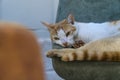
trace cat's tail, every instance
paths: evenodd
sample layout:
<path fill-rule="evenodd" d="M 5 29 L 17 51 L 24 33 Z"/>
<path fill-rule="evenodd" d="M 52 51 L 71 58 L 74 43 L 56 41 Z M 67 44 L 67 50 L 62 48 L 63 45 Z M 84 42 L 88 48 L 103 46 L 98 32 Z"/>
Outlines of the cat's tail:
<path fill-rule="evenodd" d="M 78 54 L 77 53 L 73 55 L 75 56 L 74 59 L 77 60 L 85 60 L 90 61 L 88 60 L 92 61 L 90 60 L 97 61 L 120 61 L 120 52 L 114 51 L 110 51 L 108 52 L 104 51 L 106 52 L 101 52 L 97 51 L 99 52 L 95 51 L 91 52 L 86 50 L 82 50 L 84 51 Z M 79 55 L 79 56 L 78 57 L 78 55 Z M 77 56 L 77 57 L 76 58 L 76 56 Z"/>
<path fill-rule="evenodd" d="M 76 60 L 90 60 L 105 61 L 120 61 L 120 37 L 119 39 L 120 35 L 118 33 L 117 35 L 112 37 L 100 40 L 99 40 L 89 43 L 84 46 L 80 48 L 78 48 L 75 52 L 77 53 L 75 55 L 79 57 L 76 57 Z"/>

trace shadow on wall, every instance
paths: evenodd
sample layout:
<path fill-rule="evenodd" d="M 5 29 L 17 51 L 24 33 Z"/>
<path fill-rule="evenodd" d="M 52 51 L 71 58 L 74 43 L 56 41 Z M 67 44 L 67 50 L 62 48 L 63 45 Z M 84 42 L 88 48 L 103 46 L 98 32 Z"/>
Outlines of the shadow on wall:
<path fill-rule="evenodd" d="M 40 23 L 40 21 L 44 21 L 53 22 L 55 21 L 55 18 L 57 10 L 58 0 L 48 0 L 50 1 L 46 0 L 16 0 L 18 1 L 14 0 L 2 0 L 2 20 L 5 20 L 18 22 L 28 26 L 30 28 L 34 28 L 38 29 L 42 28 L 39 26 L 43 26 Z"/>

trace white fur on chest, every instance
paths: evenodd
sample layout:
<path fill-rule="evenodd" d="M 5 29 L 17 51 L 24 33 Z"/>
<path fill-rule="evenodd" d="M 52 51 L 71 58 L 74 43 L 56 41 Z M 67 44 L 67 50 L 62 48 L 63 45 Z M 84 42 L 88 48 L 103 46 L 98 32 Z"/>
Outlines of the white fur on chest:
<path fill-rule="evenodd" d="M 81 23 L 75 22 L 74 27 L 75 25 L 77 29 L 76 32 L 77 38 L 83 40 L 85 43 L 96 40 L 110 36 L 117 32 L 118 32 L 118 30 L 116 26 L 111 26 L 108 22 L 102 23 Z"/>

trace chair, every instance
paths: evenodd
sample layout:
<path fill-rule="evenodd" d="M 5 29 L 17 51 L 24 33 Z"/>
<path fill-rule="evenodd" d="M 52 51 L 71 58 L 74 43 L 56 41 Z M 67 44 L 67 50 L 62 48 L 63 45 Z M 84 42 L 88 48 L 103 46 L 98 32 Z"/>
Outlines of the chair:
<path fill-rule="evenodd" d="M 85 22 L 102 22 L 116 20 L 120 19 L 120 0 L 60 0 L 59 3 L 58 9 L 56 22 L 58 22 L 67 17 L 69 13 L 72 13 L 75 17 L 76 21 Z M 53 66 L 57 74 L 61 77 L 66 80 L 120 80 L 120 62 L 114 62 L 96 61 L 80 61 L 64 62 L 62 61 L 58 58 L 52 58 L 52 60 Z M 60 46 L 53 44 L 53 48 L 61 48 Z"/>

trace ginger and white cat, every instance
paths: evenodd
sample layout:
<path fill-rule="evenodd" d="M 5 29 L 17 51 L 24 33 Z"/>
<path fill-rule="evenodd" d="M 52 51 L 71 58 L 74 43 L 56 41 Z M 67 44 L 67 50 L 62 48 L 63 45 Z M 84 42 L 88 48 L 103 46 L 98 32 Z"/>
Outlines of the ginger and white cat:
<path fill-rule="evenodd" d="M 96 60 L 101 61 L 99 60 L 112 61 L 120 61 L 120 26 L 120 20 L 116 21 L 100 23 L 95 23 L 91 22 L 89 23 L 77 22 L 75 21 L 73 16 L 71 15 L 69 15 L 68 18 L 55 24 L 51 24 L 44 22 L 43 23 L 48 29 L 49 30 L 52 42 L 60 45 L 64 47 L 68 47 L 74 45 L 76 40 L 81 40 L 86 43 L 85 44 L 85 45 L 81 47 L 76 49 L 70 48 L 58 49 L 54 49 L 47 52 L 47 56 L 50 57 L 56 56 L 59 57 L 64 61 L 82 60 Z"/>

